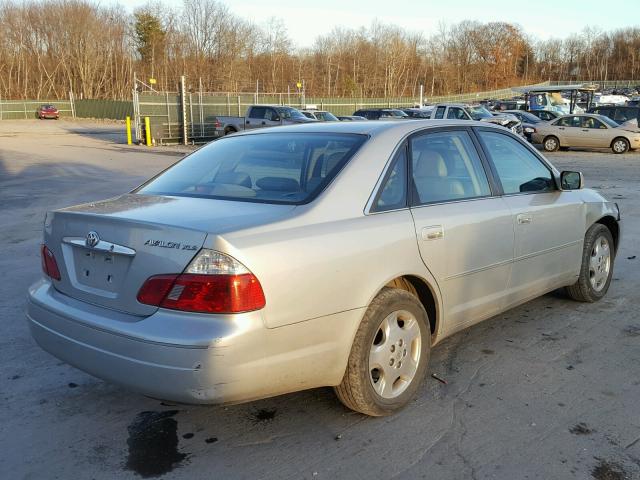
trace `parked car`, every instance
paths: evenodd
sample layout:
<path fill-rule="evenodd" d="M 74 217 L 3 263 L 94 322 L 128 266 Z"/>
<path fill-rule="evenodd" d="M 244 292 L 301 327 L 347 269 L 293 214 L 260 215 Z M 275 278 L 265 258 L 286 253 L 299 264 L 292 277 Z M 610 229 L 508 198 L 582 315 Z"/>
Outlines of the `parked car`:
<path fill-rule="evenodd" d="M 625 124 L 632 126 L 638 127 L 638 123 L 640 120 L 640 106 L 598 106 L 590 109 L 588 113 L 592 113 L 605 116 L 619 124 Z"/>
<path fill-rule="evenodd" d="M 431 113 L 433 109 L 430 107 L 425 107 L 421 108 L 406 108 L 401 110 L 411 118 L 422 119 L 427 119 L 431 117 Z"/>
<path fill-rule="evenodd" d="M 493 110 L 499 111 L 510 110 L 525 110 L 525 103 L 524 99 L 515 99 L 511 100 L 504 100 L 496 102 L 493 106 Z"/>
<path fill-rule="evenodd" d="M 364 109 L 358 110 L 352 114 L 355 116 L 360 116 L 364 117 L 368 120 L 401 120 L 409 118 L 407 114 L 401 110 L 397 109 L 383 108 L 372 108 L 368 109 Z"/>
<path fill-rule="evenodd" d="M 350 115 L 352 116 L 338 116 L 337 118 L 341 121 L 360 121 L 367 120 L 367 118 L 360 116 Z"/>
<path fill-rule="evenodd" d="M 496 124 L 508 129 L 519 135 L 523 135 L 523 131 L 521 123 L 514 115 L 501 113 L 493 114 L 480 104 L 476 105 L 471 105 L 456 103 L 441 103 L 435 105 L 432 111 L 431 119 L 444 119 L 473 120 Z"/>
<path fill-rule="evenodd" d="M 614 153 L 619 154 L 640 148 L 640 132 L 625 129 L 606 116 L 593 114 L 583 114 L 579 115 L 565 115 L 551 122 L 540 124 L 533 135 L 533 142 L 541 143 L 546 151 L 555 151 L 562 147 L 611 148 Z"/>
<path fill-rule="evenodd" d="M 524 135 L 528 141 L 532 141 L 532 135 L 536 130 L 536 125 L 544 121 L 532 114 L 528 112 L 521 110 L 503 110 L 502 113 L 514 115 L 521 122 L 523 130 Z"/>
<path fill-rule="evenodd" d="M 44 277 L 30 288 L 26 315 L 33 336 L 40 346 L 62 360 L 96 376 L 154 397 L 189 403 L 241 402 L 321 386 L 334 386 L 339 399 L 350 408 L 369 415 L 389 415 L 409 403 L 426 376 L 430 349 L 449 335 L 562 286 L 574 300 L 594 302 L 604 297 L 609 287 L 620 236 L 618 207 L 584 186 L 580 172 L 559 172 L 538 152 L 517 135 L 492 124 L 466 121 L 408 122 L 339 122 L 290 126 L 226 136 L 199 149 L 128 194 L 46 213 L 41 251 Z"/>
<path fill-rule="evenodd" d="M 38 112 L 38 119 L 52 119 L 59 120 L 59 111 L 54 105 L 50 104 L 44 104 L 39 107 Z"/>
<path fill-rule="evenodd" d="M 562 113 L 556 111 L 544 110 L 527 110 L 527 113 L 534 115 L 544 121 L 551 121 L 563 115 Z"/>
<path fill-rule="evenodd" d="M 313 119 L 320 121 L 339 121 L 339 119 L 334 115 L 331 112 L 319 110 L 303 110 L 300 112 L 307 117 Z"/>
<path fill-rule="evenodd" d="M 317 120 L 306 117 L 303 113 L 293 107 L 272 105 L 252 105 L 247 110 L 245 117 L 225 116 L 217 116 L 213 118 L 213 122 L 216 128 L 216 136 L 223 136 L 245 130 L 285 125 L 314 122 Z"/>

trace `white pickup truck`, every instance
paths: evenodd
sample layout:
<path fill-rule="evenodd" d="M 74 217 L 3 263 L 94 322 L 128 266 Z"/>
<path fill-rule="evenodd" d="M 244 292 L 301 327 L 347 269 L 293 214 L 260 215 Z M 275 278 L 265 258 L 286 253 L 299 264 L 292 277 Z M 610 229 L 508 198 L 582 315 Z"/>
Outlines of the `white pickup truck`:
<path fill-rule="evenodd" d="M 310 123 L 318 121 L 307 117 L 301 112 L 293 107 L 274 105 L 250 105 L 244 117 L 230 116 L 215 116 L 215 123 L 217 136 L 221 136 L 245 130 L 283 125 L 287 125 L 303 123 Z"/>

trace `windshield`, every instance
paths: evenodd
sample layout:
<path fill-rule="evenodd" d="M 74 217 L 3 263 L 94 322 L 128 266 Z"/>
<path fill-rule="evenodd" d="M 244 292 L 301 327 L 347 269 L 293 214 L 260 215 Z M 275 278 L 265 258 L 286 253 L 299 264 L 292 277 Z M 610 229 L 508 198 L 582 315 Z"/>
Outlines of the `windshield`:
<path fill-rule="evenodd" d="M 473 120 L 479 120 L 483 118 L 490 118 L 493 116 L 485 107 L 481 106 L 469 106 L 465 108 Z"/>
<path fill-rule="evenodd" d="M 384 110 L 382 114 L 386 116 L 397 117 L 408 117 L 408 115 L 404 112 L 400 110 Z"/>
<path fill-rule="evenodd" d="M 324 121 L 338 121 L 338 118 L 331 113 L 327 111 L 322 111 L 324 112 L 318 112 Z"/>
<path fill-rule="evenodd" d="M 301 119 L 308 119 L 303 113 L 296 109 L 289 107 L 278 107 L 277 110 L 281 117 L 284 119 L 296 118 Z"/>
<path fill-rule="evenodd" d="M 211 143 L 190 155 L 135 191 L 141 194 L 197 197 L 268 203 L 301 204 L 313 200 L 335 176 L 367 139 L 366 135 L 325 133 L 265 133 L 226 137 Z"/>
<path fill-rule="evenodd" d="M 599 121 L 600 120 L 612 128 L 618 127 L 621 125 L 616 122 L 608 117 L 601 115 L 603 116 L 598 116 Z"/>

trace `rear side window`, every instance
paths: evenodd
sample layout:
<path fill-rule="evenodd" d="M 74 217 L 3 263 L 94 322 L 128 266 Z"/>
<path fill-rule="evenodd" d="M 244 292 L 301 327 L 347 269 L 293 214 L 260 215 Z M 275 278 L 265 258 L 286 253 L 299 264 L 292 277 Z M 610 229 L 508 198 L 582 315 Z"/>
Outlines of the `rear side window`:
<path fill-rule="evenodd" d="M 412 204 L 425 204 L 437 202 L 452 201 L 487 196 L 491 193 L 486 174 L 474 145 L 467 131 L 460 130 L 429 133 L 415 137 L 411 141 L 411 163 L 414 192 Z"/>
<path fill-rule="evenodd" d="M 501 133 L 480 130 L 478 133 L 484 145 L 486 150 L 496 169 L 505 194 L 546 192 L 556 189 L 551 172 L 542 162 L 539 158 L 516 140 Z"/>
<path fill-rule="evenodd" d="M 442 106 L 438 106 L 436 110 L 435 117 L 436 119 L 440 119 L 444 118 L 444 114 L 446 107 Z"/>
<path fill-rule="evenodd" d="M 407 203 L 407 167 L 406 144 L 403 145 L 395 156 L 391 167 L 380 189 L 371 211 L 378 212 L 392 210 L 406 207 Z"/>
<path fill-rule="evenodd" d="M 366 140 L 368 136 L 351 134 L 333 134 L 269 133 L 224 138 L 212 143 L 193 153 L 138 189 L 135 193 L 174 196 L 187 196 L 268 203 L 301 204 L 312 200 L 336 175 Z"/>

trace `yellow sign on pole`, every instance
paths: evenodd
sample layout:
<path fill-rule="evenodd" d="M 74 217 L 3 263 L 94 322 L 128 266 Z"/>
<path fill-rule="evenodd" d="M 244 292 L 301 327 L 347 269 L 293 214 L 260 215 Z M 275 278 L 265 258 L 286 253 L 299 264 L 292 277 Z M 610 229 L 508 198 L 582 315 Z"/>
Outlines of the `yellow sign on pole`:
<path fill-rule="evenodd" d="M 299 90 L 302 86 L 302 83 L 301 82 L 297 82 L 296 85 Z"/>
<path fill-rule="evenodd" d="M 151 85 L 155 85 L 157 82 L 158 81 L 154 78 L 150 78 L 149 81 L 149 82 Z"/>

